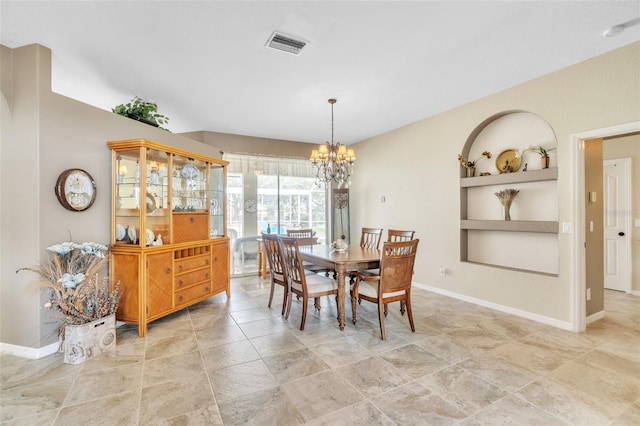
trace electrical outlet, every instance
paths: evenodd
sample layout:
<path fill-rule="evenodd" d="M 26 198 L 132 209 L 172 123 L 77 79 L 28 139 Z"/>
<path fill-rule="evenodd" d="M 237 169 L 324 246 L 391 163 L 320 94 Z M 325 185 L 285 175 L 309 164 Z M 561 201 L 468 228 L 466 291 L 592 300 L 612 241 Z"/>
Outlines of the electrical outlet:
<path fill-rule="evenodd" d="M 440 266 L 439 269 L 440 276 L 445 277 L 446 275 L 446 268 L 444 266 Z"/>
<path fill-rule="evenodd" d="M 592 289 L 588 288 L 586 290 L 586 301 L 590 301 L 591 299 L 591 290 Z"/>

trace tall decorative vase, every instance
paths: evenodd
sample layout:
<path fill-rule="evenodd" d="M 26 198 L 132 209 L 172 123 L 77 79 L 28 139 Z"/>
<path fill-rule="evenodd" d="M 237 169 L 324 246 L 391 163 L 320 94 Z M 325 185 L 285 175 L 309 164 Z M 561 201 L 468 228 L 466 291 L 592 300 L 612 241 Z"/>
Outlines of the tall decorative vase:
<path fill-rule="evenodd" d="M 474 177 L 475 175 L 476 170 L 475 167 L 467 167 L 466 169 L 467 173 L 467 177 Z"/>

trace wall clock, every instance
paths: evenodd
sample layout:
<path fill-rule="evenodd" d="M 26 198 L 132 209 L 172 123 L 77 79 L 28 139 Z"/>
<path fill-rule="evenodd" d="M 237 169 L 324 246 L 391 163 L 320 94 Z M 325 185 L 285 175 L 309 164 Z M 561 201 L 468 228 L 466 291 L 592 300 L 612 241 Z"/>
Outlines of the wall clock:
<path fill-rule="evenodd" d="M 55 187 L 55 192 L 58 200 L 64 208 L 73 211 L 83 211 L 91 207 L 95 200 L 97 191 L 96 184 L 91 175 L 82 169 L 73 168 L 63 171 L 58 178 Z"/>
<path fill-rule="evenodd" d="M 244 206 L 246 212 L 251 213 L 256 213 L 257 209 L 257 201 L 252 199 L 249 199 L 245 201 Z"/>

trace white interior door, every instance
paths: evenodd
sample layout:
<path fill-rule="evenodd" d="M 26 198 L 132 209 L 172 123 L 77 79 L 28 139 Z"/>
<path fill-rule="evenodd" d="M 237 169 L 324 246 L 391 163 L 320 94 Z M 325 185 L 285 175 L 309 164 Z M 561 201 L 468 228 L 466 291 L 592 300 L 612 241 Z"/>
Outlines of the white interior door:
<path fill-rule="evenodd" d="M 604 160 L 604 276 L 604 287 L 608 289 L 629 292 L 631 279 L 630 262 L 630 179 L 631 159 Z"/>

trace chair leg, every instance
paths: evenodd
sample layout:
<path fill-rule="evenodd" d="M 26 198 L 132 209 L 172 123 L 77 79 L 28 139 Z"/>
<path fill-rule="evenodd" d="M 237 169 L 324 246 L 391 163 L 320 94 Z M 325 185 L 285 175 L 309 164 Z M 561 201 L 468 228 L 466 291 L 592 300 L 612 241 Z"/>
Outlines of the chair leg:
<path fill-rule="evenodd" d="M 406 304 L 404 300 L 401 300 L 400 303 L 400 311 L 401 315 L 404 315 L 406 308 L 405 304 Z"/>
<path fill-rule="evenodd" d="M 380 323 L 381 334 L 382 340 L 386 340 L 386 335 L 384 323 L 384 319 L 385 315 L 384 313 L 386 305 L 378 304 L 379 323 Z"/>
<path fill-rule="evenodd" d="M 286 289 L 286 288 L 283 287 L 283 303 L 281 315 L 283 315 L 285 314 L 288 298 L 288 293 Z"/>
<path fill-rule="evenodd" d="M 384 304 L 384 316 L 386 317 L 388 314 L 388 304 Z"/>
<path fill-rule="evenodd" d="M 268 307 L 271 308 L 273 296 L 274 294 L 274 289 L 275 285 L 272 281 L 271 286 L 270 294 L 269 298 Z"/>
<path fill-rule="evenodd" d="M 285 289 L 285 293 L 287 293 L 287 307 L 286 311 L 285 318 L 286 319 L 288 320 L 291 308 L 292 303 L 293 293 L 286 290 Z"/>
<path fill-rule="evenodd" d="M 356 302 L 357 298 L 353 296 L 351 297 L 352 313 L 352 323 L 355 324 L 356 324 Z"/>
<path fill-rule="evenodd" d="M 318 312 L 321 310 L 320 298 L 318 297 L 317 296 L 314 300 L 314 306 Z"/>
<path fill-rule="evenodd" d="M 302 317 L 300 330 L 304 330 L 306 319 L 307 310 L 308 300 L 306 297 L 303 297 Z"/>
<path fill-rule="evenodd" d="M 412 332 L 415 332 L 415 330 L 413 318 L 412 313 L 411 302 L 410 293 L 407 294 L 406 305 L 407 315 L 409 319 L 410 325 Z"/>

